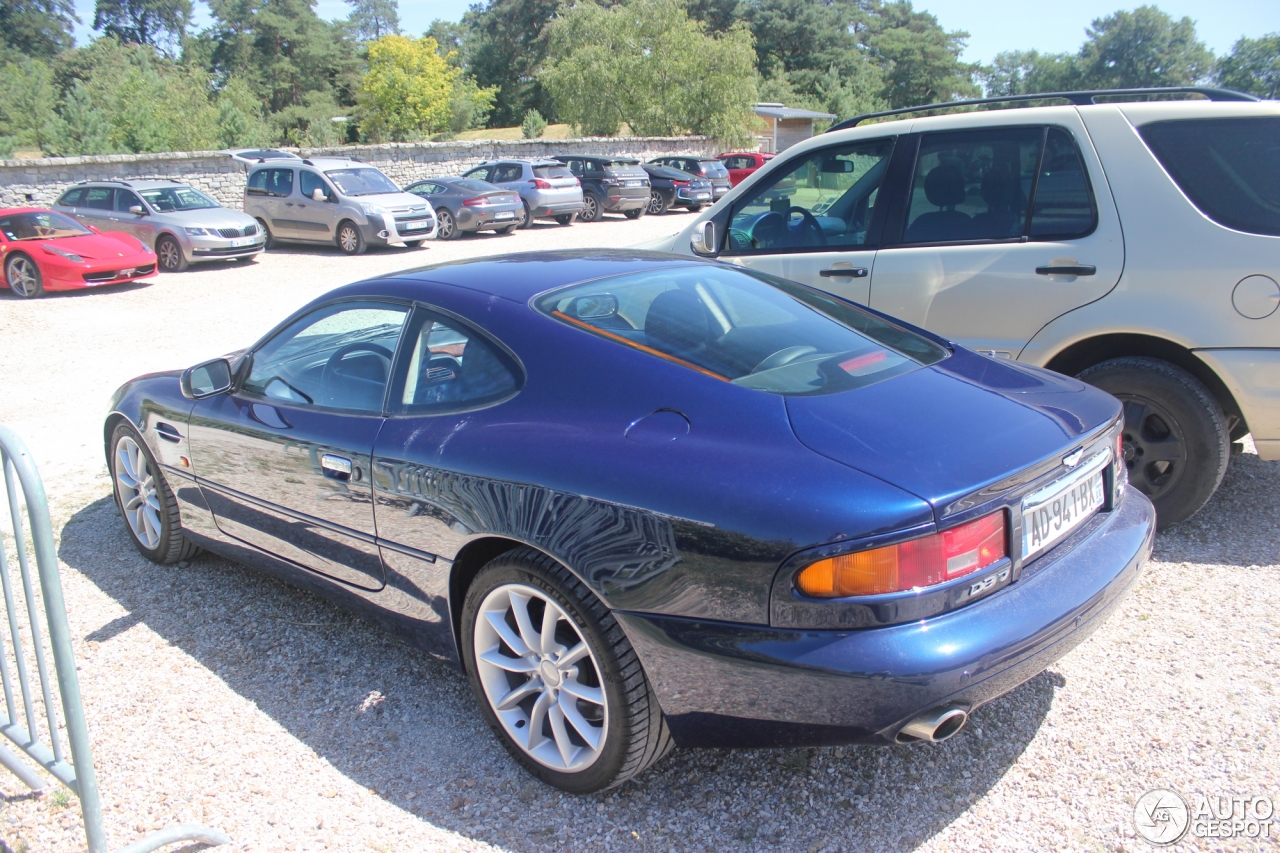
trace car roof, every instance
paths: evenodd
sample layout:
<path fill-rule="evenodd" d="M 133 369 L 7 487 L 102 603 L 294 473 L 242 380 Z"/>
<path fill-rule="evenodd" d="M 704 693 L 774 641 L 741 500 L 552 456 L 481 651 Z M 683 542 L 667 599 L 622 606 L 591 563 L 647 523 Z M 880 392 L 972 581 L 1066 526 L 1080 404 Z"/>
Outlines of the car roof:
<path fill-rule="evenodd" d="M 350 290 L 350 295 L 373 295 L 389 281 L 431 283 L 455 286 L 521 303 L 542 292 L 599 278 L 663 268 L 708 263 L 691 257 L 639 250 L 582 249 L 578 250 L 553 250 L 493 256 L 450 262 L 392 273 L 342 288 L 333 295 Z"/>
<path fill-rule="evenodd" d="M 90 187 L 122 188 L 134 190 L 142 190 L 164 188 L 191 187 L 189 183 L 168 179 L 134 180 L 127 181 L 106 179 L 108 180 L 89 180 L 79 182 L 67 189 Z"/>

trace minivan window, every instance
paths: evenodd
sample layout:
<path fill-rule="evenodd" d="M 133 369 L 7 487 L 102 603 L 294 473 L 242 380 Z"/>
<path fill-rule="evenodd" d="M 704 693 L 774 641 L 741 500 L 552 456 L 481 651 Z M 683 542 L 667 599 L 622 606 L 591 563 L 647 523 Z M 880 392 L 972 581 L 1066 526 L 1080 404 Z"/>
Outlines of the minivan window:
<path fill-rule="evenodd" d="M 271 168 L 257 170 L 250 175 L 246 192 L 251 195 L 262 195 L 280 197 L 287 197 L 292 193 L 293 181 L 293 170 L 285 168 Z"/>
<path fill-rule="evenodd" d="M 853 305 L 793 283 L 750 271 L 699 264 L 607 278 L 554 291 L 536 300 L 536 308 L 559 321 L 716 379 L 756 390 L 785 395 L 827 394 L 862 387 L 947 358 L 949 351 L 930 340 L 889 323 Z"/>
<path fill-rule="evenodd" d="M 1280 117 L 1265 117 L 1180 120 L 1158 122 L 1141 126 L 1138 131 L 1149 148 L 1177 185 L 1205 216 L 1228 228 L 1259 235 L 1280 236 Z"/>
<path fill-rule="evenodd" d="M 324 198 L 328 199 L 330 192 L 329 188 L 324 181 L 318 174 L 304 169 L 299 171 L 299 182 L 301 193 L 305 198 L 311 199 L 315 190 L 320 189 Z"/>
<path fill-rule="evenodd" d="M 324 173 L 337 187 L 344 196 L 356 196 L 393 193 L 397 193 L 401 190 L 378 169 L 370 167 L 328 170 Z"/>

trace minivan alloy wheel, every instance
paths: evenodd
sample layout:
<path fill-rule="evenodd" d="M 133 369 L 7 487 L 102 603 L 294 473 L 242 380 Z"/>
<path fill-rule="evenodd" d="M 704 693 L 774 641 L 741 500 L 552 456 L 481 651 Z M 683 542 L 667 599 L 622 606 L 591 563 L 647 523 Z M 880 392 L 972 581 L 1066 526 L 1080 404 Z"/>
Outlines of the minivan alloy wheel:
<path fill-rule="evenodd" d="M 481 606 L 473 637 L 477 673 L 491 707 L 507 734 L 532 759 L 556 771 L 571 772 L 592 765 L 605 745 L 608 722 L 608 701 L 600 681 L 600 668 L 577 625 L 555 600 L 531 586 L 507 583 L 489 592 Z"/>

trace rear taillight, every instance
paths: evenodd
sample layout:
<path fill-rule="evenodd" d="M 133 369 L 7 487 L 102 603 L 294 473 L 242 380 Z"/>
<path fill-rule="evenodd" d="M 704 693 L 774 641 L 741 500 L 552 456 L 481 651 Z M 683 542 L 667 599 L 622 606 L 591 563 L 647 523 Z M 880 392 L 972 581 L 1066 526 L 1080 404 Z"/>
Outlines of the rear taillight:
<path fill-rule="evenodd" d="M 490 200 L 486 197 L 477 197 L 464 200 L 462 203 L 466 206 L 484 206 L 490 203 Z"/>
<path fill-rule="evenodd" d="M 673 180 L 673 185 L 679 187 L 685 187 L 689 186 L 690 182 L 688 181 Z"/>
<path fill-rule="evenodd" d="M 532 183 L 535 188 L 540 189 L 551 189 L 552 185 L 548 181 L 541 179 L 535 178 Z"/>
<path fill-rule="evenodd" d="M 991 566 L 1008 555 L 1004 511 L 999 511 L 954 528 L 901 543 L 821 560 L 802 569 L 795 577 L 795 588 L 804 595 L 819 598 L 831 598 L 891 593 L 936 585 Z"/>

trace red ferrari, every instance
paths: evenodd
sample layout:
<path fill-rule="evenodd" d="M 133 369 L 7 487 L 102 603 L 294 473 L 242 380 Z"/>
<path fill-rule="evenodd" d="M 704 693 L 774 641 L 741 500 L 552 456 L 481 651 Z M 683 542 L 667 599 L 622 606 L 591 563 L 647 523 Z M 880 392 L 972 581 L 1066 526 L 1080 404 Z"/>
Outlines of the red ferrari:
<path fill-rule="evenodd" d="M 46 291 L 75 289 L 122 283 L 155 275 L 157 270 L 156 257 L 153 251 L 133 236 L 122 232 L 100 232 L 95 228 L 87 227 L 60 213 L 42 208 L 0 209 L 0 258 L 6 282 L 13 292 L 24 298 L 38 297 Z"/>

